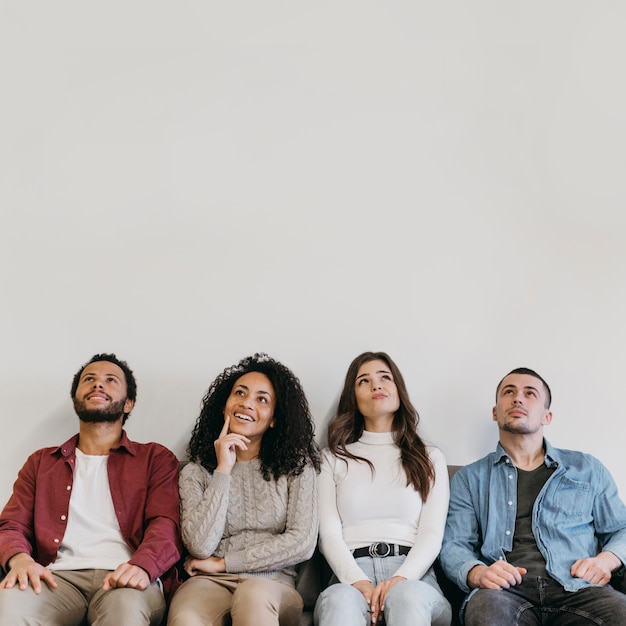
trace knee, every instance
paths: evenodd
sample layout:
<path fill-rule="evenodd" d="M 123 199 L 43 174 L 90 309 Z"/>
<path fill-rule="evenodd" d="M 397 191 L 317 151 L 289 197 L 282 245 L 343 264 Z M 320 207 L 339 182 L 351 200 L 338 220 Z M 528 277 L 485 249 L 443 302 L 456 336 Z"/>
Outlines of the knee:
<path fill-rule="evenodd" d="M 325 589 L 320 595 L 316 603 L 314 611 L 315 624 L 339 624 L 343 621 L 350 624 L 351 616 L 367 616 L 369 608 L 362 594 L 352 585 L 340 583 L 336 583 Z"/>
<path fill-rule="evenodd" d="M 240 617 L 258 615 L 261 613 L 268 613 L 272 615 L 278 615 L 280 607 L 280 594 L 275 593 L 274 585 L 281 584 L 271 580 L 256 578 L 250 578 L 239 584 L 232 597 L 231 614 L 234 620 Z"/>
<path fill-rule="evenodd" d="M 442 594 L 428 584 L 418 580 L 408 580 L 399 583 L 392 587 L 387 596 L 387 603 L 392 604 L 404 604 L 409 605 L 416 604 L 420 605 L 425 604 L 429 605 L 445 599 Z"/>
<path fill-rule="evenodd" d="M 514 615 L 515 611 L 511 612 L 506 596 L 501 590 L 480 589 L 471 595 L 464 609 L 464 621 L 467 626 L 488 626 L 490 619 L 494 619 L 494 623 L 505 623 L 498 620 L 507 620 L 511 624 L 515 623 Z"/>
<path fill-rule="evenodd" d="M 451 608 L 449 603 L 440 591 L 425 582 L 416 580 L 414 581 L 405 581 L 394 586 L 390 591 L 385 602 L 385 613 L 388 622 L 394 623 L 393 616 L 399 616 L 401 624 L 404 620 L 401 616 L 420 616 L 420 623 L 428 624 L 451 623 Z"/>
<path fill-rule="evenodd" d="M 366 604 L 363 596 L 360 591 L 351 585 L 340 583 L 336 583 L 325 589 L 321 594 L 319 600 L 330 605 L 335 604 L 343 605 L 345 603 L 349 603 L 359 604 L 362 600 L 362 604 Z"/>
<path fill-rule="evenodd" d="M 178 609 L 171 607 L 168 613 L 167 622 L 167 626 L 184 626 L 192 623 L 196 616 L 195 616 L 194 612 L 186 610 L 186 608 L 182 607 Z"/>
<path fill-rule="evenodd" d="M 88 610 L 88 618 L 90 623 L 96 620 L 104 626 L 117 626 L 121 624 L 131 626 L 143 624 L 159 624 L 162 620 L 165 610 L 165 600 L 159 587 L 153 584 L 145 590 L 141 590 L 130 588 L 119 588 L 106 591 L 99 600 L 92 603 Z"/>

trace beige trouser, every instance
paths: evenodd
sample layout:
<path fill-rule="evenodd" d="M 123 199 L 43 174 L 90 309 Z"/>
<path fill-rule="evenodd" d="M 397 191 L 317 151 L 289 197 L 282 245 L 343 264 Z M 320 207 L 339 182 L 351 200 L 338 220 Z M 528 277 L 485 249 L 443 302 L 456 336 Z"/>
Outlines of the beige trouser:
<path fill-rule="evenodd" d="M 40 594 L 35 594 L 31 586 L 21 591 L 18 586 L 0 590 L 0 626 L 78 626 L 84 623 L 85 616 L 91 626 L 157 626 L 162 620 L 165 610 L 165 603 L 162 590 L 159 583 L 153 583 L 145 590 L 121 588 L 102 591 L 102 583 L 109 570 L 90 569 L 73 571 L 52 571 L 58 587 L 52 590 L 44 581 Z"/>
<path fill-rule="evenodd" d="M 214 575 L 197 575 L 185 581 L 176 592 L 171 603 L 167 622 L 168 626 L 230 626 L 232 618 L 232 626 L 298 626 L 302 614 L 303 604 L 302 599 L 296 590 L 286 583 L 271 579 L 230 574 L 218 574 Z"/>

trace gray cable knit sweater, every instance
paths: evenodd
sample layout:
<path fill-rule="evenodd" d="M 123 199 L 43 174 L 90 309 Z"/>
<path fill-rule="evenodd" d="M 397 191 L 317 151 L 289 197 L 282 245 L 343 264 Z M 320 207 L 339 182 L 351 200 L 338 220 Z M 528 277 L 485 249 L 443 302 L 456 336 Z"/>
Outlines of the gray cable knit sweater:
<path fill-rule="evenodd" d="M 260 471 L 260 459 L 245 462 L 236 462 L 230 475 L 216 471 L 211 474 L 198 463 L 190 462 L 181 471 L 179 481 L 181 504 L 181 525 L 183 542 L 193 557 L 203 559 L 212 555 L 225 558 L 226 572 L 273 578 L 295 585 L 296 565 L 311 557 L 317 542 L 318 522 L 317 476 L 313 466 L 307 466 L 299 476 L 266 481 Z"/>

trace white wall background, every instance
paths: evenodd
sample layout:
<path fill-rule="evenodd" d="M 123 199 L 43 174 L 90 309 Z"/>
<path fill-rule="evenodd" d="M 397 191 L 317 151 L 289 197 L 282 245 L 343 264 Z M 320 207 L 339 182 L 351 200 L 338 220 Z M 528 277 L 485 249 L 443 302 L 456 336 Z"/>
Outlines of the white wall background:
<path fill-rule="evenodd" d="M 251 352 L 268 351 L 301 377 L 322 437 L 350 360 L 363 350 L 385 350 L 399 363 L 422 418 L 422 434 L 441 447 L 450 463 L 466 463 L 492 450 L 498 433 L 490 415 L 496 381 L 511 368 L 523 365 L 539 370 L 553 386 L 555 419 L 546 432 L 554 445 L 592 451 L 608 465 L 626 497 L 626 465 L 624 458 L 626 315 L 626 185 L 625 3 L 610 1 L 324 1 L 31 2 L 5 0 L 0 3 L 0 318 L 2 454 L 0 458 L 0 500 L 4 501 L 27 454 L 41 446 L 61 443 L 78 429 L 68 393 L 73 374 L 94 352 L 114 351 L 134 368 L 139 384 L 138 402 L 127 427 L 132 439 L 161 441 L 182 457 L 205 390 L 218 372 Z"/>

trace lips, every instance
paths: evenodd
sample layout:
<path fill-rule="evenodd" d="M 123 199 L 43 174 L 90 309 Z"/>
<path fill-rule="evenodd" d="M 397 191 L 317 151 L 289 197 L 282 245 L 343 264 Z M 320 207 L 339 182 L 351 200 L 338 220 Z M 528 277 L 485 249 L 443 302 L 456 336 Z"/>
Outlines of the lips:
<path fill-rule="evenodd" d="M 110 400 L 110 399 L 107 394 L 105 394 L 101 392 L 95 392 L 86 396 L 87 401 L 88 400 L 102 400 L 106 401 Z"/>
<path fill-rule="evenodd" d="M 234 416 L 236 419 L 247 422 L 254 422 L 254 419 L 250 416 L 245 414 L 239 413 L 235 413 Z"/>
<path fill-rule="evenodd" d="M 374 399 L 383 399 L 387 397 L 387 395 L 382 393 L 377 393 L 379 394 L 375 394 L 371 397 Z"/>

